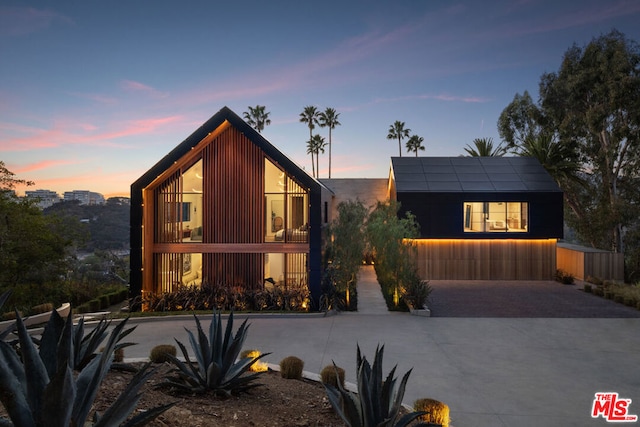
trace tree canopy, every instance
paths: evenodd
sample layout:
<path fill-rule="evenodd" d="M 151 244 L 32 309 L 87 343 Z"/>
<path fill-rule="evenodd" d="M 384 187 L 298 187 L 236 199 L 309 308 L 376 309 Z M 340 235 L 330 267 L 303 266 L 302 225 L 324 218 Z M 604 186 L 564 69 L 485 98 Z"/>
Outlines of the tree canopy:
<path fill-rule="evenodd" d="M 530 155 L 540 149 L 549 151 L 545 166 L 561 185 L 568 202 L 567 221 L 577 232 L 582 241 L 593 246 L 621 252 L 625 249 L 625 243 L 637 246 L 640 242 L 632 242 L 625 239 L 629 232 L 638 228 L 640 189 L 638 182 L 640 171 L 640 50 L 637 43 L 628 39 L 620 32 L 615 30 L 594 39 L 584 47 L 574 45 L 567 50 L 558 71 L 541 75 L 539 90 L 539 100 L 536 105 L 527 92 L 515 96 L 513 102 L 504 109 L 498 123 L 499 134 L 510 145 L 518 147 L 522 153 Z"/>

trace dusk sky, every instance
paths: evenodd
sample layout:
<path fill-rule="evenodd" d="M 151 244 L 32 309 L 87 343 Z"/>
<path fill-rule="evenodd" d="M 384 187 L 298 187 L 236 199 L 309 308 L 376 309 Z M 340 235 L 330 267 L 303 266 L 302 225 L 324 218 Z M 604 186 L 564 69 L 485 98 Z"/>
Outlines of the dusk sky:
<path fill-rule="evenodd" d="M 386 140 L 389 126 L 396 120 L 404 121 L 413 134 L 423 136 L 426 149 L 420 156 L 458 156 L 474 138 L 491 137 L 499 143 L 496 125 L 499 115 L 516 94 L 527 90 L 537 100 L 540 75 L 558 70 L 565 51 L 575 43 L 582 46 L 615 28 L 640 43 L 640 0 L 538 0 L 471 1 L 409 0 L 381 1 L 198 1 L 136 0 L 126 1 L 68 0 L 35 2 L 4 0 L 0 4 L 0 158 L 18 178 L 36 181 L 33 189 L 97 191 L 107 196 L 129 195 L 129 185 L 225 105 L 241 116 L 248 106 L 265 105 L 273 122 L 262 134 L 285 154 L 311 173 L 310 157 L 305 153 L 309 129 L 298 118 L 305 105 L 336 108 L 342 125 L 333 130 L 332 177 L 388 177 L 390 156 L 398 156 L 397 142 Z M 328 156 L 320 158 L 320 178 L 327 177 Z M 327 129 L 315 129 L 325 137 Z"/>

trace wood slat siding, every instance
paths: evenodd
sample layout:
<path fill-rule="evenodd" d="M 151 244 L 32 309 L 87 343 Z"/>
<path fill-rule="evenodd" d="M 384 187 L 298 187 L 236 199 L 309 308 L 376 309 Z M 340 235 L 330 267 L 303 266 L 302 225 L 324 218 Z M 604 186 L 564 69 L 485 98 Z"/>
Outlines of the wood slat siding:
<path fill-rule="evenodd" d="M 494 240 L 431 240 L 424 240 L 414 240 L 417 250 L 417 260 L 420 277 L 429 280 L 551 280 L 555 277 L 556 263 L 556 240 L 510 240 L 506 239 Z"/>
<path fill-rule="evenodd" d="M 558 246 L 557 251 L 557 262 L 558 268 L 571 274 L 578 280 L 585 280 L 588 276 L 605 280 L 624 281 L 624 255 L 620 253 L 616 253 L 604 251 L 595 251 L 589 248 L 569 247 L 564 247 Z"/>
<path fill-rule="evenodd" d="M 210 135 L 198 149 L 175 164 L 176 169 L 144 191 L 145 202 L 143 225 L 154 231 L 144 235 L 143 278 L 143 292 L 175 292 L 182 281 L 182 256 L 186 253 L 202 253 L 202 279 L 234 286 L 241 285 L 250 288 L 261 285 L 264 279 L 265 253 L 285 253 L 286 282 L 290 284 L 307 284 L 309 245 L 289 242 L 273 243 L 264 243 L 265 227 L 264 171 L 265 165 L 265 154 L 233 126 L 225 126 L 223 130 Z M 203 163 L 203 239 L 201 243 L 184 243 L 182 237 L 182 226 L 179 221 L 181 209 L 181 174 L 201 156 Z M 290 179 L 289 185 L 305 196 L 306 192 Z"/>

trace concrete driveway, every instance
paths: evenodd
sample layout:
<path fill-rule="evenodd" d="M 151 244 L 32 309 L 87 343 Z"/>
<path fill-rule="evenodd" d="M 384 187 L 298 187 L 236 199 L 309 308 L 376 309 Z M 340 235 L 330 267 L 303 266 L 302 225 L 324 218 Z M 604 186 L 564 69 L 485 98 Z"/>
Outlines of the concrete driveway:
<path fill-rule="evenodd" d="M 396 364 L 399 377 L 412 368 L 404 400 L 408 405 L 423 397 L 435 398 L 449 404 L 453 427 L 538 427 L 605 426 L 610 424 L 601 417 L 593 419 L 591 413 L 595 392 L 617 392 L 621 398 L 630 399 L 629 414 L 640 414 L 640 320 L 634 310 L 553 282 L 479 284 L 462 282 L 457 287 L 447 283 L 434 282 L 433 305 L 434 315 L 458 317 L 420 317 L 402 313 L 384 311 L 372 269 L 367 267 L 362 270 L 359 283 L 359 313 L 339 313 L 333 316 L 301 315 L 290 317 L 275 315 L 250 316 L 250 327 L 245 347 L 272 353 L 265 360 L 276 365 L 286 356 L 293 355 L 305 360 L 305 371 L 316 373 L 333 362 L 346 369 L 347 381 L 355 382 L 356 346 L 360 345 L 364 355 L 371 359 L 377 345 L 385 344 L 384 375 Z M 125 349 L 126 358 L 146 357 L 155 344 L 173 343 L 174 337 L 189 345 L 184 327 L 195 330 L 193 318 L 187 316 L 168 319 L 131 319 L 139 326 L 128 339 L 139 344 Z M 209 324 L 207 318 L 201 318 L 205 327 Z M 239 315 L 238 320 L 248 317 Z"/>

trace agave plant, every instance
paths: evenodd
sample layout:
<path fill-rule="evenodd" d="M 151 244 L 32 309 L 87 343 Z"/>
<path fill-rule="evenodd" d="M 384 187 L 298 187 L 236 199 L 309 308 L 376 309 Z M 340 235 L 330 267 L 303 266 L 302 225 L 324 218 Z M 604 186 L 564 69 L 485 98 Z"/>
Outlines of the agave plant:
<path fill-rule="evenodd" d="M 404 375 L 394 396 L 394 390 L 396 383 L 395 372 L 397 365 L 392 369 L 384 381 L 382 374 L 382 363 L 384 346 L 376 348 L 374 362 L 371 366 L 366 358 L 362 356 L 358 345 L 357 352 L 357 393 L 348 391 L 338 382 L 337 387 L 329 384 L 324 384 L 329 400 L 335 411 L 349 427 L 404 427 L 427 412 L 420 411 L 412 412 L 399 417 L 399 412 L 402 406 L 405 389 L 411 370 Z M 433 426 L 433 424 L 418 423 L 412 426 Z"/>
<path fill-rule="evenodd" d="M 81 318 L 74 327 L 73 340 L 73 359 L 74 363 L 73 367 L 75 371 L 80 371 L 90 363 L 99 351 L 101 345 L 108 335 L 107 330 L 112 322 L 102 318 L 96 326 L 89 333 L 85 335 L 84 326 L 84 318 Z M 116 341 L 115 351 L 135 344 L 130 342 L 120 343 L 122 339 L 133 331 L 136 328 L 134 327 L 121 331 Z"/>
<path fill-rule="evenodd" d="M 175 368 L 174 375 L 166 377 L 163 386 L 171 387 L 190 392 L 203 392 L 210 390 L 221 396 L 226 397 L 246 391 L 262 384 L 255 383 L 261 372 L 248 373 L 251 367 L 260 359 L 271 353 L 265 353 L 255 357 L 239 358 L 240 353 L 248 331 L 247 319 L 240 325 L 234 337 L 232 332 L 233 324 L 233 312 L 229 316 L 224 334 L 220 312 L 214 313 L 207 336 L 203 330 L 199 319 L 194 315 L 197 328 L 197 337 L 185 327 L 196 361 L 192 362 L 185 347 L 179 340 L 175 339 L 185 359 L 185 363 L 170 354 L 166 355 Z"/>
<path fill-rule="evenodd" d="M 0 419 L 0 425 L 14 425 L 24 427 L 48 425 L 55 426 L 92 426 L 96 427 L 122 425 L 128 427 L 143 426 L 173 405 L 160 406 L 127 420 L 140 398 L 139 390 L 151 373 L 147 365 L 137 374 L 118 398 L 102 415 L 94 413 L 92 422 L 87 422 L 91 408 L 103 379 L 111 366 L 114 350 L 126 324 L 126 319 L 114 327 L 103 352 L 94 358 L 75 376 L 73 372 L 73 327 L 71 314 L 64 323 L 54 309 L 41 338 L 39 352 L 19 315 L 16 320 L 16 327 L 19 343 L 20 355 L 6 342 L 0 340 L 0 399 L 6 410 L 10 420 Z"/>

